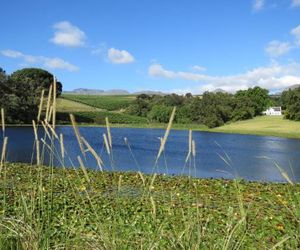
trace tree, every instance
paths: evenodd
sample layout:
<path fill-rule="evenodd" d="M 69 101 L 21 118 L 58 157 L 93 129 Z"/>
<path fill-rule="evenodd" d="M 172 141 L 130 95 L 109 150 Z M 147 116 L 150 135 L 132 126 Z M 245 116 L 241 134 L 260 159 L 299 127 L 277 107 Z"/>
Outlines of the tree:
<path fill-rule="evenodd" d="M 300 121 L 300 88 L 297 88 L 293 90 L 289 89 L 288 91 L 284 91 L 282 94 L 282 101 L 283 105 L 285 108 L 285 118 L 292 120 Z"/>
<path fill-rule="evenodd" d="M 172 111 L 172 107 L 167 106 L 163 105 L 154 105 L 150 111 L 148 115 L 148 118 L 153 121 L 162 123 L 166 123 L 168 122 Z"/>
<path fill-rule="evenodd" d="M 6 112 L 6 118 L 8 123 L 31 123 L 31 121 L 37 117 L 39 103 L 42 89 L 45 89 L 46 93 L 48 92 L 49 88 L 53 81 L 53 75 L 46 71 L 41 69 L 36 69 L 32 68 L 28 69 L 19 70 L 15 72 L 10 76 L 5 75 L 4 70 L 0 70 L 0 108 L 4 108 Z M 61 94 L 62 87 L 61 83 L 57 83 L 57 95 Z"/>
<path fill-rule="evenodd" d="M 23 68 L 25 69 L 18 70 L 11 74 L 11 78 L 16 82 L 21 82 L 29 84 L 31 84 L 34 89 L 36 90 L 35 92 L 36 94 L 40 94 L 43 88 L 45 90 L 46 94 L 47 94 L 51 84 L 53 83 L 53 75 L 47 71 L 42 69 L 36 68 Z M 62 84 L 59 82 L 57 82 L 57 91 L 56 89 L 57 96 L 61 95 L 62 89 Z"/>
<path fill-rule="evenodd" d="M 266 89 L 261 88 L 257 86 L 256 87 L 247 89 L 248 90 L 243 90 L 237 91 L 237 93 L 235 95 L 236 98 L 241 98 L 248 97 L 251 101 L 251 106 L 254 110 L 255 114 L 255 116 L 260 115 L 261 115 L 263 111 L 267 109 L 271 104 L 271 100 L 268 93 L 270 92 Z"/>

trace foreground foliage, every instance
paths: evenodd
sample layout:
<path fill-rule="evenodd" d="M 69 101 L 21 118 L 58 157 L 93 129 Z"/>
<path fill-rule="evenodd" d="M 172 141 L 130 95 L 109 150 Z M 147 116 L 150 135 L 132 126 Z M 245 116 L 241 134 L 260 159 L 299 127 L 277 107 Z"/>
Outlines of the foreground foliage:
<path fill-rule="evenodd" d="M 286 249 L 296 249 L 300 247 L 300 185 L 252 183 L 241 181 L 198 179 L 183 177 L 147 176 L 137 173 L 114 173 L 90 171 L 85 175 L 80 171 L 31 166 L 23 164 L 7 164 L 1 172 L 0 195 L 0 249 L 38 249 L 55 248 L 78 249 L 194 249 L 204 248 L 231 249 L 240 247 L 244 249 L 269 249 L 275 246 Z"/>

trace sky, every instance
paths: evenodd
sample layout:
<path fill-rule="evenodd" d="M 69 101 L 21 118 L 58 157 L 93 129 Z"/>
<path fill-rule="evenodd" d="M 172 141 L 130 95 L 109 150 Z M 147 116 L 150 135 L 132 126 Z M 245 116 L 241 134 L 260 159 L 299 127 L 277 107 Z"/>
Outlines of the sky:
<path fill-rule="evenodd" d="M 54 74 L 63 84 L 64 91 L 79 88 L 102 89 L 123 89 L 131 92 L 147 90 L 181 93 L 189 92 L 196 94 L 220 88 L 230 92 L 255 86 L 260 86 L 274 92 L 295 84 L 300 84 L 300 0 L 142 0 L 88 0 L 84 1 L 50 0 L 11 0 L 1 2 L 0 65 L 8 73 L 27 67 L 36 67 L 45 69 Z"/>

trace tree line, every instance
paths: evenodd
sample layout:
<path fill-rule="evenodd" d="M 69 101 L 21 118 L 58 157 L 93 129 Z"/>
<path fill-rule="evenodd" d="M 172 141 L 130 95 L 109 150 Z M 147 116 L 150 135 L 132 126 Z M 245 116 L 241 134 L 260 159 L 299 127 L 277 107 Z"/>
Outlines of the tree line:
<path fill-rule="evenodd" d="M 39 104 L 43 88 L 45 92 L 45 97 L 48 93 L 50 86 L 53 82 L 53 75 L 47 71 L 42 69 L 34 68 L 27 68 L 13 72 L 10 76 L 0 67 L 0 108 L 4 108 L 5 112 L 5 118 L 7 123 L 30 123 L 37 118 Z M 62 84 L 59 82 L 57 82 L 57 95 L 59 96 L 62 91 Z"/>
<path fill-rule="evenodd" d="M 276 100 L 270 97 L 268 90 L 257 86 L 255 87 L 238 91 L 234 94 L 224 93 L 220 92 L 216 93 L 210 92 L 204 92 L 202 96 L 194 96 L 189 93 L 184 96 L 173 94 L 164 96 L 140 94 L 135 101 L 126 111 L 130 114 L 146 117 L 153 122 L 158 122 L 167 123 L 173 107 L 177 105 L 177 112 L 175 118 L 175 122 L 180 123 L 196 123 L 203 124 L 211 128 L 221 126 L 228 122 L 242 120 L 251 119 L 256 116 L 262 115 L 262 112 L 269 107 L 280 103 L 285 110 L 285 116 L 287 119 L 300 120 L 300 88 L 296 90 L 291 90 L 283 92 L 282 97 L 279 97 L 280 100 Z"/>

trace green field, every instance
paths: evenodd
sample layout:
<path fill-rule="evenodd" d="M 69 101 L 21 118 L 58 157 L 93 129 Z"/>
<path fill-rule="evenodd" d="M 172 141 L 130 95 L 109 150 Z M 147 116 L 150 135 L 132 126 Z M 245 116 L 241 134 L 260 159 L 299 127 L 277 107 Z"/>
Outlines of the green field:
<path fill-rule="evenodd" d="M 101 109 L 93 107 L 92 106 L 77 102 L 72 101 L 67 99 L 59 98 L 57 100 L 57 112 L 71 112 L 69 113 L 76 112 L 86 112 L 84 111 L 90 112 L 97 111 L 101 110 Z"/>
<path fill-rule="evenodd" d="M 283 118 L 283 116 L 263 116 L 259 117 L 256 117 L 253 119 L 242 121 L 240 121 L 209 130 L 215 132 L 237 133 L 248 134 L 264 135 L 277 136 L 293 138 L 300 138 L 300 122 L 295 121 L 291 121 Z"/>
<path fill-rule="evenodd" d="M 135 97 L 131 95 L 127 96 L 128 95 L 112 96 L 91 95 L 78 95 L 68 94 L 64 94 L 63 93 L 62 98 L 70 100 L 89 105 L 90 106 L 111 111 L 121 110 L 127 107 L 134 101 Z"/>
<path fill-rule="evenodd" d="M 25 164 L 6 164 L 0 173 L 1 180 L 0 189 L 0 249 L 276 249 L 297 249 L 300 244 L 300 185 L 280 184 L 250 183 L 242 181 L 199 179 L 183 177 L 152 176 L 135 173 L 100 172 L 92 171 L 68 170 L 45 167 L 30 166 Z"/>

